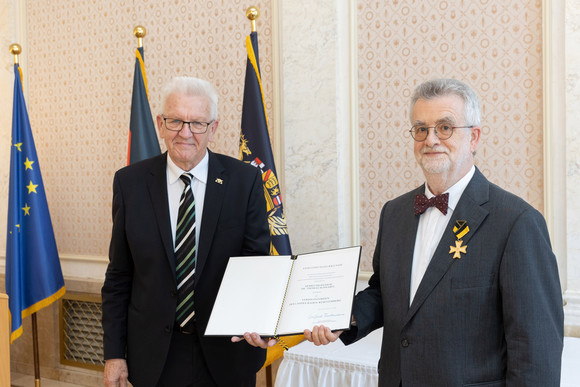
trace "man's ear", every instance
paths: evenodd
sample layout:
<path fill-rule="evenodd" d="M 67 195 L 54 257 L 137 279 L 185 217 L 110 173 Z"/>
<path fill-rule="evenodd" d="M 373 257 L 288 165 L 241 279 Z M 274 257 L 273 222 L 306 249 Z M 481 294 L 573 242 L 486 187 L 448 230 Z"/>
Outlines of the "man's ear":
<path fill-rule="evenodd" d="M 213 139 L 219 125 L 219 120 L 214 120 L 210 126 L 208 130 L 209 130 L 209 140 L 210 142 L 214 140 Z"/>
<path fill-rule="evenodd" d="M 476 149 L 478 145 L 481 133 L 481 128 L 478 126 L 476 126 L 471 129 L 471 133 L 470 146 L 471 153 L 475 153 Z"/>
<path fill-rule="evenodd" d="M 164 138 L 163 123 L 163 119 L 160 113 L 156 117 L 157 126 L 157 130 L 160 138 Z"/>

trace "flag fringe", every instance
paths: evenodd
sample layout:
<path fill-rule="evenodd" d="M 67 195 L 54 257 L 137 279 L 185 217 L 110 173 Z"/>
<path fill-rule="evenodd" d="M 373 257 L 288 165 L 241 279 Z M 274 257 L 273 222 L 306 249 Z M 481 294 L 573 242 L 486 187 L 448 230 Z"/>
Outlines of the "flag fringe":
<path fill-rule="evenodd" d="M 21 311 L 21 318 L 23 319 L 37 312 L 60 298 L 64 295 L 66 290 L 64 285 L 57 291 L 55 293 L 44 299 L 39 301 L 31 306 Z M 11 343 L 16 339 L 23 333 L 22 324 L 18 329 L 11 333 Z"/>

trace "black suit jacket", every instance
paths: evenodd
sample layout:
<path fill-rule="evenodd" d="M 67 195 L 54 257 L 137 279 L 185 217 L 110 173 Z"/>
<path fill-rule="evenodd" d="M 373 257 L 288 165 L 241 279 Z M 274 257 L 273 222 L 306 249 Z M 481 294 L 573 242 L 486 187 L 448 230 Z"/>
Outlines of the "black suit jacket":
<path fill-rule="evenodd" d="M 411 305 L 409 306 L 411 269 L 419 216 L 412 215 L 415 194 L 424 192 L 424 186 L 388 202 L 383 207 L 373 264 L 374 273 L 369 281 L 369 287 L 355 298 L 353 313 L 358 326 L 342 334 L 341 339 L 347 344 L 359 339 L 375 329 L 384 326 L 379 371 L 379 386 L 400 387 L 431 386 L 559 386 L 563 337 L 563 307 L 557 267 L 543 217 L 524 201 L 491 183 L 477 170 L 462 195 L 421 282 Z M 467 251 L 458 259 L 453 259 L 449 246 L 455 247 L 456 237 L 452 229 L 456 220 L 465 220 L 471 231 L 462 239 Z"/>
<path fill-rule="evenodd" d="M 121 169 L 115 175 L 113 187 L 113 227 L 109 255 L 110 260 L 102 290 L 102 298 L 105 359 L 127 358 L 130 381 L 136 386 L 154 386 L 159 378 L 167 355 L 175 319 L 177 287 L 175 275 L 175 262 L 169 212 L 166 175 L 167 153 Z M 258 169 L 233 158 L 209 152 L 208 178 L 198 248 L 194 299 L 196 326 L 205 358 L 211 374 L 218 384 L 225 386 L 235 385 L 238 380 L 247 379 L 257 372 L 263 364 L 266 356 L 265 350 L 255 348 L 244 342 L 231 343 L 229 338 L 213 338 L 203 336 L 229 257 L 248 255 L 269 255 L 269 233 L 264 195 L 261 178 Z"/>

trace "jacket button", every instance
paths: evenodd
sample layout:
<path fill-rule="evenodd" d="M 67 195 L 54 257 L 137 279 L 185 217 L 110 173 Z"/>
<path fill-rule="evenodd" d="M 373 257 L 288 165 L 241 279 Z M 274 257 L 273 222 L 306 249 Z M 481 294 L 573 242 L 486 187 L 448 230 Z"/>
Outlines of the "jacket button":
<path fill-rule="evenodd" d="M 177 296 L 177 292 L 174 290 L 170 291 L 171 298 L 172 297 L 176 298 L 175 297 Z"/>
<path fill-rule="evenodd" d="M 401 342 L 402 347 L 406 348 L 407 347 L 409 346 L 409 343 L 407 339 L 402 339 Z"/>
<path fill-rule="evenodd" d="M 165 328 L 165 332 L 169 333 L 171 332 L 171 328 L 168 324 Z"/>

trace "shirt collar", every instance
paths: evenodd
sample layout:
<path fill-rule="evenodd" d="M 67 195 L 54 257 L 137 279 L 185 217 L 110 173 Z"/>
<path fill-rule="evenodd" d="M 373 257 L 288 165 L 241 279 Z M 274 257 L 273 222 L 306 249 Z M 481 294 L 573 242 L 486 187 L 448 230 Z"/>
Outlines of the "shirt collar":
<path fill-rule="evenodd" d="M 175 164 L 169 155 L 167 157 L 167 172 L 168 180 L 169 184 L 173 184 L 179 179 L 182 174 L 187 172 L 192 174 L 195 178 L 204 184 L 207 184 L 208 169 L 209 159 L 209 152 L 206 150 L 205 156 L 192 170 L 188 171 L 183 170 Z"/>
<path fill-rule="evenodd" d="M 448 207 L 452 210 L 454 210 L 463 192 L 469 183 L 473 176 L 475 172 L 475 166 L 472 166 L 469 172 L 455 184 L 443 193 L 449 193 Z M 430 190 L 427 183 L 425 183 L 425 194 L 427 198 L 431 198 L 435 196 Z"/>

